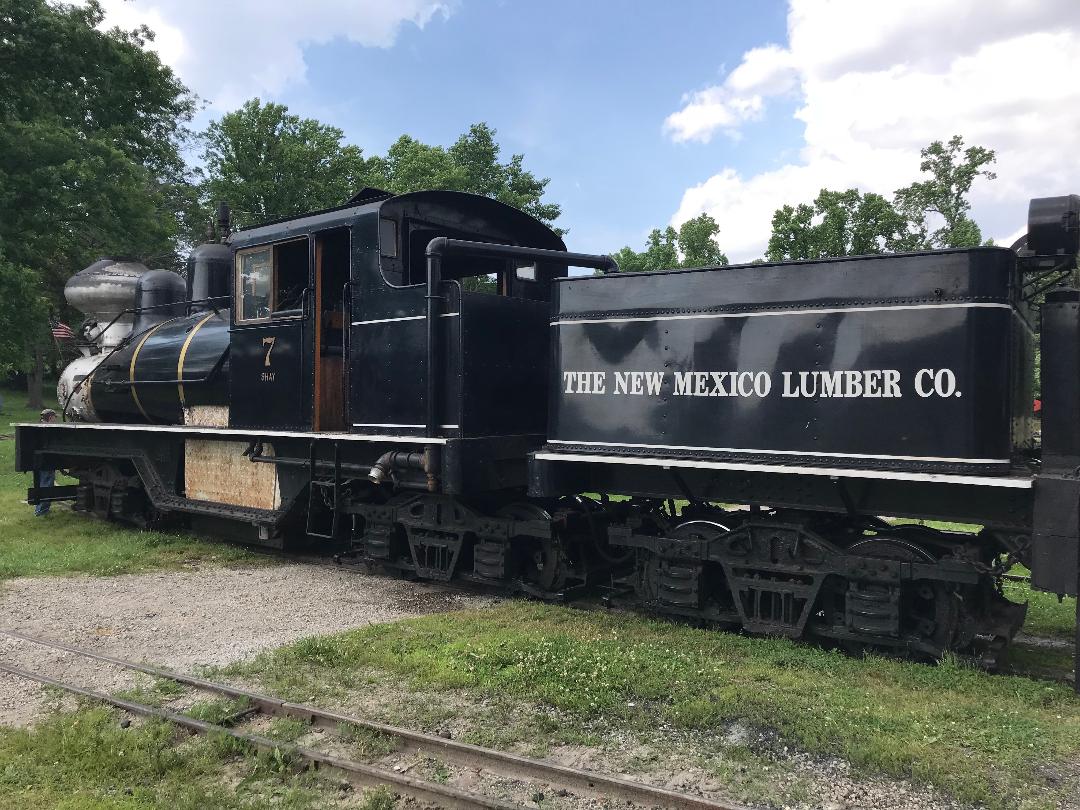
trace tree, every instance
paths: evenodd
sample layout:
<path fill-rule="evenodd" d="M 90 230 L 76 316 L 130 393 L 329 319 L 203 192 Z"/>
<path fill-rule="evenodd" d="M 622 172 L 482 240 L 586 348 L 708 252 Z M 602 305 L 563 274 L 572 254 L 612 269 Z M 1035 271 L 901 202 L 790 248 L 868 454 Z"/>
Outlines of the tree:
<path fill-rule="evenodd" d="M 373 170 L 378 176 L 375 184 L 399 194 L 429 189 L 438 189 L 468 192 L 493 198 L 519 209 L 550 225 L 561 215 L 561 207 L 555 203 L 542 200 L 549 178 L 538 178 L 524 167 L 524 154 L 513 154 L 507 163 L 500 162 L 501 148 L 496 140 L 497 131 L 483 122 L 473 125 L 448 148 L 425 144 L 407 135 L 402 135 L 389 149 L 385 158 L 373 158 Z"/>
<path fill-rule="evenodd" d="M 363 186 L 376 184 L 378 177 L 358 146 L 342 143 L 345 134 L 341 129 L 289 113 L 287 107 L 255 98 L 210 124 L 203 134 L 206 179 L 202 188 L 203 204 L 209 206 L 220 200 L 228 201 L 237 224 L 248 225 L 342 204 Z"/>
<path fill-rule="evenodd" d="M 38 285 L 53 312 L 64 312 L 62 288 L 69 275 L 107 251 L 129 253 L 160 264 L 174 261 L 177 209 L 187 173 L 180 152 L 195 101 L 157 55 L 143 47 L 152 34 L 148 29 L 99 31 L 104 14 L 95 0 L 82 7 L 54 5 L 44 0 L 0 0 L 0 239 L 5 255 L 5 270 L 19 273 L 18 288 Z M 41 319 L 33 324 L 0 321 L 0 343 L 8 347 L 24 346 L 22 358 L 8 355 L 7 365 L 26 370 L 34 361 L 34 347 L 47 337 L 47 324 Z"/>
<path fill-rule="evenodd" d="M 4 327 L 0 332 L 0 373 L 6 374 L 13 370 L 24 369 L 26 359 L 34 350 L 34 340 L 47 318 L 48 309 L 43 287 L 37 274 L 27 268 L 9 263 L 0 253 L 0 322 Z"/>
<path fill-rule="evenodd" d="M 433 189 L 463 191 L 495 198 L 551 224 L 561 213 L 560 205 L 541 200 L 549 180 L 541 179 L 524 169 L 524 155 L 516 154 L 502 164 L 495 130 L 484 123 L 475 124 L 449 148 L 427 144 L 404 134 L 391 145 L 386 155 L 365 158 L 360 147 L 343 143 L 344 133 L 338 128 L 288 113 L 286 106 L 253 99 L 209 125 L 203 135 L 206 178 L 201 189 L 205 219 L 213 202 L 224 200 L 230 203 L 238 222 L 248 224 L 342 204 L 364 186 L 376 186 L 397 194 Z"/>
<path fill-rule="evenodd" d="M 875 193 L 862 194 L 854 188 L 843 191 L 822 190 L 812 204 L 786 205 L 775 212 L 767 252 L 768 260 L 813 259 L 836 256 L 974 246 L 982 243 L 981 231 L 968 214 L 970 207 L 967 197 L 976 177 L 994 179 L 996 174 L 984 168 L 995 160 L 994 151 L 975 146 L 964 149 L 962 137 L 955 136 L 946 144 L 937 140 L 921 151 L 920 171 L 931 174 L 928 179 L 915 182 L 896 191 L 892 202 Z M 931 234 L 929 221 L 937 216 L 945 223 Z"/>
<path fill-rule="evenodd" d="M 728 259 L 720 249 L 714 237 L 719 233 L 719 226 L 710 215 L 704 213 L 683 223 L 677 232 L 671 225 L 662 230 L 654 229 L 648 236 L 645 250 L 639 253 L 627 246 L 613 254 L 622 272 L 634 272 L 651 271 L 681 267 L 728 265 Z"/>
<path fill-rule="evenodd" d="M 979 226 L 968 216 L 970 205 L 967 197 L 976 178 L 996 179 L 996 174 L 985 167 L 996 161 L 995 151 L 974 145 L 964 150 L 962 137 L 956 134 L 945 144 L 937 140 L 921 151 L 920 171 L 931 173 L 930 179 L 915 182 L 896 191 L 895 199 L 896 207 L 908 220 L 917 249 L 973 247 L 983 243 Z M 943 226 L 929 234 L 928 215 L 936 215 L 945 221 Z"/>
<path fill-rule="evenodd" d="M 720 230 L 719 226 L 710 215 L 703 213 L 698 216 L 683 223 L 678 232 L 678 245 L 683 257 L 682 266 L 688 267 L 722 265 L 728 265 L 727 256 L 723 253 L 715 239 Z"/>
<path fill-rule="evenodd" d="M 622 272 L 642 272 L 673 268 L 680 266 L 677 250 L 677 233 L 673 227 L 669 226 L 663 230 L 653 229 L 648 236 L 645 251 L 638 253 L 627 245 L 613 255 Z"/>
<path fill-rule="evenodd" d="M 839 192 L 822 189 L 812 204 L 786 205 L 776 211 L 772 220 L 772 232 L 767 249 L 768 261 L 811 259 L 835 256 L 874 254 L 902 249 L 907 237 L 907 222 L 884 197 L 871 193 L 864 195 L 855 189 Z"/>

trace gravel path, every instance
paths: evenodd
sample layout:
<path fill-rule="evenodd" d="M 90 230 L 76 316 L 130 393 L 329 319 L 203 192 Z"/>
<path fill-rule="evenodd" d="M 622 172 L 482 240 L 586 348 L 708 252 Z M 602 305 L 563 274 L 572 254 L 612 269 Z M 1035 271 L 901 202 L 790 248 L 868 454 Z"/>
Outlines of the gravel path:
<path fill-rule="evenodd" d="M 179 572 L 159 572 L 108 577 L 19 578 L 0 584 L 0 626 L 125 658 L 189 672 L 198 664 L 222 665 L 304 637 L 423 614 L 493 604 L 493 598 L 444 591 L 435 586 L 321 566 L 292 564 L 276 566 L 234 569 L 213 567 Z M 106 692 L 134 685 L 134 677 L 91 662 L 75 661 L 70 655 L 0 636 L 0 658 L 18 666 L 37 670 Z M 0 672 L 0 725 L 28 725 L 45 710 L 43 688 Z"/>

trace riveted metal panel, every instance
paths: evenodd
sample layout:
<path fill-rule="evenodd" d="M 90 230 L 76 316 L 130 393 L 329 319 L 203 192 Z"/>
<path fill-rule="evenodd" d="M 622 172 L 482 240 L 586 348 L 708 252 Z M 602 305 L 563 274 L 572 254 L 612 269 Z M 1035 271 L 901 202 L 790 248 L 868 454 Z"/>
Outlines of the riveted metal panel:
<path fill-rule="evenodd" d="M 1008 474 L 1018 437 L 1030 432 L 1022 402 L 1031 385 L 1019 342 L 1030 347 L 1029 329 L 1016 299 L 1018 278 L 1013 253 L 1001 249 L 928 254 L 571 279 L 557 283 L 557 310 L 552 326 L 553 368 L 548 442 L 556 449 L 609 453 L 722 458 L 784 464 L 828 461 L 828 465 Z"/>

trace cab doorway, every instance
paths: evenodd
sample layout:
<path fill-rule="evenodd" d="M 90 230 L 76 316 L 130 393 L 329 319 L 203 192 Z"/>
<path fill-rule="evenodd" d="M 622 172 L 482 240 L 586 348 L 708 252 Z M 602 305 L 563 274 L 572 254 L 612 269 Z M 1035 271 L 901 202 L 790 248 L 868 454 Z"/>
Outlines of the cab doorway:
<path fill-rule="evenodd" d="M 338 432 L 346 430 L 344 370 L 347 366 L 344 356 L 344 340 L 346 327 L 344 308 L 344 289 L 350 277 L 350 229 L 343 228 L 320 233 L 315 236 L 314 253 L 314 372 L 313 431 Z"/>

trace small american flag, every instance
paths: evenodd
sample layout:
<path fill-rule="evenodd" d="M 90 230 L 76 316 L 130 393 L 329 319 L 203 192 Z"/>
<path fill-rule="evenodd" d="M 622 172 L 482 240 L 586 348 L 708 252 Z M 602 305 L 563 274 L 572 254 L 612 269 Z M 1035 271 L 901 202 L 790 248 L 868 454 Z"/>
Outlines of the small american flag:
<path fill-rule="evenodd" d="M 51 328 L 51 333 L 54 338 L 60 340 L 74 340 L 76 336 L 70 327 L 62 322 L 57 321 L 52 323 Z"/>

